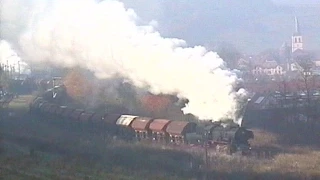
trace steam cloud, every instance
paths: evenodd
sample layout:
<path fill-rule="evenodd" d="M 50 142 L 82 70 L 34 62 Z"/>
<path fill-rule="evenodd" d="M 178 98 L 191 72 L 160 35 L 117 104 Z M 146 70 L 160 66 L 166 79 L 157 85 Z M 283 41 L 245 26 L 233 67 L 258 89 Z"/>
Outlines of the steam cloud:
<path fill-rule="evenodd" d="M 0 64 L 1 62 L 2 66 L 7 65 L 11 67 L 14 67 L 15 72 L 18 72 L 19 70 L 19 64 L 20 66 L 20 72 L 22 73 L 26 73 L 26 74 L 30 73 L 30 71 L 26 63 L 21 60 L 21 59 L 13 49 L 7 41 L 1 40 L 0 43 Z"/>
<path fill-rule="evenodd" d="M 50 63 L 54 65 L 66 67 L 78 66 L 89 69 L 99 78 L 109 78 L 116 74 L 120 74 L 136 86 L 146 88 L 153 93 L 175 94 L 180 98 L 186 98 L 190 101 L 187 106 L 181 110 L 185 113 L 190 113 L 202 119 L 220 120 L 222 118 L 235 118 L 239 98 L 245 95 L 245 90 L 234 91 L 234 87 L 238 80 L 236 73 L 229 70 L 222 59 L 214 52 L 208 52 L 203 46 L 187 47 L 186 42 L 180 39 L 162 37 L 154 28 L 157 24 L 156 20 L 144 25 L 139 24 L 139 18 L 132 9 L 126 9 L 122 3 L 114 0 L 106 0 L 99 3 L 93 0 L 54 0 L 47 4 L 39 3 L 35 5 L 28 15 L 27 27 L 23 34 L 20 34 L 19 29 L 14 32 L 19 32 L 19 43 L 23 58 L 33 63 Z"/>

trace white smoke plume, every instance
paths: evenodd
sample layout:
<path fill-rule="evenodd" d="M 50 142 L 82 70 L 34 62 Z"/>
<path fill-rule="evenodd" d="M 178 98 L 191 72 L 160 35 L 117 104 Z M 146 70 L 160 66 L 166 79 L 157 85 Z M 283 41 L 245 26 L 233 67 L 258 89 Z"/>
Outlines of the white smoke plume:
<path fill-rule="evenodd" d="M 0 63 L 2 66 L 6 65 L 4 66 L 14 67 L 15 72 L 19 72 L 19 66 L 20 68 L 20 73 L 27 74 L 31 73 L 30 72 L 30 70 L 27 64 L 23 61 L 21 59 L 15 51 L 7 41 L 1 40 L 0 43 Z"/>
<path fill-rule="evenodd" d="M 126 9 L 123 3 L 113 0 L 107 0 L 99 2 L 92 0 L 53 0 L 46 4 L 40 4 L 29 13 L 28 26 L 20 38 L 20 48 L 24 58 L 33 63 L 41 62 L 66 67 L 78 66 L 89 69 L 99 78 L 108 78 L 116 74 L 120 74 L 132 82 L 135 86 L 148 88 L 151 93 L 175 94 L 181 98 L 187 98 L 190 103 L 183 109 L 183 113 L 190 113 L 202 119 L 220 120 L 222 118 L 235 118 L 237 106 L 237 99 L 244 94 L 244 90 L 235 91 L 234 87 L 238 80 L 237 75 L 226 67 L 224 61 L 214 52 L 208 52 L 203 46 L 187 47 L 185 40 L 162 37 L 155 29 L 156 20 L 146 24 L 139 24 L 139 16 L 131 9 Z"/>

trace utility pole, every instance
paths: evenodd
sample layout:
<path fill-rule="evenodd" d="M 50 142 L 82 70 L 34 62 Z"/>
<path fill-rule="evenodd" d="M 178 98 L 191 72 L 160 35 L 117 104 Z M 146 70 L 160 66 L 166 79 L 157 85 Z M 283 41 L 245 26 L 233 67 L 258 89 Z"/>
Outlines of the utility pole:
<path fill-rule="evenodd" d="M 204 176 L 204 180 L 207 180 L 208 176 L 209 165 L 208 160 L 208 133 L 206 129 L 204 135 L 204 139 L 205 155 L 205 161 Z"/>
<path fill-rule="evenodd" d="M 307 105 L 306 109 L 307 117 L 307 121 L 309 121 L 311 113 L 310 112 L 311 105 L 310 94 L 309 82 L 307 81 L 309 81 L 309 77 L 313 76 L 312 75 L 312 72 L 309 70 L 304 70 L 303 75 L 304 82 L 307 98 Z"/>
<path fill-rule="evenodd" d="M 12 64 L 11 69 L 11 79 L 14 79 L 15 69 L 15 68 Z"/>

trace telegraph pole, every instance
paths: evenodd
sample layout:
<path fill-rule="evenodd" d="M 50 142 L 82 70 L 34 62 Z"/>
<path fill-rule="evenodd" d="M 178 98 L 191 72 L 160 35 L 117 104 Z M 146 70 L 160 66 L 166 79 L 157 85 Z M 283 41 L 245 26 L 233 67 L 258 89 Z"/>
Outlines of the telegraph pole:
<path fill-rule="evenodd" d="M 205 161 L 204 176 L 204 180 L 207 180 L 208 176 L 209 163 L 208 162 L 208 133 L 205 129 L 204 137 L 204 141 L 205 153 Z"/>

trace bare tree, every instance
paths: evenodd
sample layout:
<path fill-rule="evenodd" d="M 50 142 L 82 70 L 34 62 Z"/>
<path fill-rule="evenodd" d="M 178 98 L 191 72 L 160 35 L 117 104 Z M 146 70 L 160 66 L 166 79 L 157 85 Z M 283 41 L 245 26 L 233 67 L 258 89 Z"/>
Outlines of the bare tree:
<path fill-rule="evenodd" d="M 314 67 L 314 64 L 312 60 L 312 56 L 310 55 L 303 55 L 297 57 L 298 65 L 300 66 L 299 68 L 299 72 L 303 81 L 304 88 L 303 86 L 303 88 L 306 93 L 307 98 L 306 111 L 307 121 L 309 121 L 311 113 L 312 113 L 311 98 L 310 94 L 311 92 L 311 82 L 310 82 L 313 78 L 312 68 Z"/>

